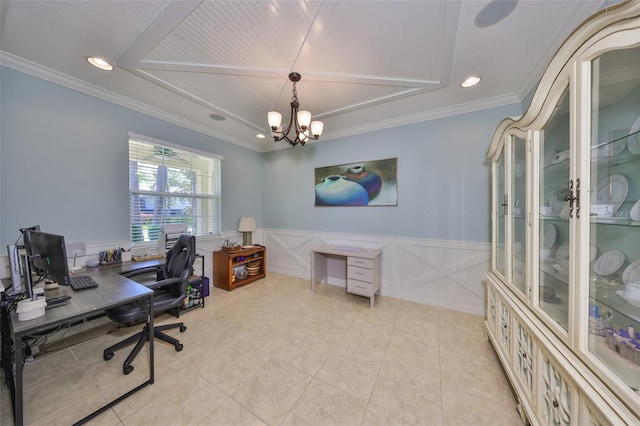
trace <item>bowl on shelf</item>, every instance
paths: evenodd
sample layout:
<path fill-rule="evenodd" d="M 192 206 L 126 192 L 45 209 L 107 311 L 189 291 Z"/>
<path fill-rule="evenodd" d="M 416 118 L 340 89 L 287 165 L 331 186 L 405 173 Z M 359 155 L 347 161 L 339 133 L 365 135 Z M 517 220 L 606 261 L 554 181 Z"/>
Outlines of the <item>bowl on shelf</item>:
<path fill-rule="evenodd" d="M 260 267 L 261 266 L 250 267 L 249 265 L 246 269 L 247 272 L 249 276 L 257 275 L 259 273 Z"/>
<path fill-rule="evenodd" d="M 221 247 L 222 251 L 229 253 L 232 253 L 237 252 L 241 250 L 241 248 L 238 244 L 237 246 L 223 246 Z"/>
<path fill-rule="evenodd" d="M 261 263 L 261 261 L 260 260 L 256 260 L 248 263 L 248 267 L 259 267 Z"/>
<path fill-rule="evenodd" d="M 637 300 L 640 300 L 640 282 L 635 281 L 637 282 L 629 282 L 625 284 L 624 289 L 623 295 L 625 298 L 629 298 Z"/>

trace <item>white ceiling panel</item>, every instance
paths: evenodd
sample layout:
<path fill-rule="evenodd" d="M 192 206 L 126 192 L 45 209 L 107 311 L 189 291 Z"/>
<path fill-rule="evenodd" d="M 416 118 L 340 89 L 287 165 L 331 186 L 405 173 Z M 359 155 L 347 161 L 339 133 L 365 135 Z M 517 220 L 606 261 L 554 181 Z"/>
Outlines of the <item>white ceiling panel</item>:
<path fill-rule="evenodd" d="M 288 122 L 293 83 L 286 78 L 292 70 L 303 74 L 297 87 L 300 106 L 326 122 L 323 140 L 520 101 L 534 87 L 553 54 L 575 27 L 612 0 L 519 0 L 513 12 L 497 24 L 478 29 L 473 22 L 481 9 L 497 0 L 279 0 L 130 0 L 114 1 L 54 0 L 42 1 L 6 0 L 0 1 L 0 63 L 251 149 L 264 152 L 289 146 L 255 138 L 257 132 L 267 133 L 266 112 L 277 108 Z M 94 69 L 84 60 L 89 55 L 103 56 L 117 66 L 111 73 Z M 460 89 L 459 82 L 473 72 L 482 75 L 482 84 L 471 90 Z M 224 115 L 225 121 L 211 120 L 210 114 Z"/>

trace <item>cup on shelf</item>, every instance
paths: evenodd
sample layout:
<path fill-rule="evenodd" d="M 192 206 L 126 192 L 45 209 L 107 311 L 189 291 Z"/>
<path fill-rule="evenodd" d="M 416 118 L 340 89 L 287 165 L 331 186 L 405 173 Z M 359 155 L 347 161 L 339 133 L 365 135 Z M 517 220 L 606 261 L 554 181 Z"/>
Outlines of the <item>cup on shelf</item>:
<path fill-rule="evenodd" d="M 550 206 L 540 206 L 540 215 L 547 217 L 553 215 L 553 208 Z"/>
<path fill-rule="evenodd" d="M 633 281 L 625 284 L 624 290 L 623 293 L 624 297 L 632 298 L 633 299 L 640 300 L 640 281 Z"/>
<path fill-rule="evenodd" d="M 592 216 L 603 217 L 610 217 L 613 215 L 615 206 L 612 204 L 592 204 L 590 207 L 590 212 Z"/>

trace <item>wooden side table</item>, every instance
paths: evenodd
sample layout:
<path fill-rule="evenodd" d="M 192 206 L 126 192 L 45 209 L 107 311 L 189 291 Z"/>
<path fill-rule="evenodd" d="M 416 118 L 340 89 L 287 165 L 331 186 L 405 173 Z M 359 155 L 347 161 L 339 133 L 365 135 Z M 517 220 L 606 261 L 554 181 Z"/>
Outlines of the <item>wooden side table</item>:
<path fill-rule="evenodd" d="M 233 252 L 227 252 L 222 250 L 213 252 L 213 274 L 214 280 L 213 284 L 217 287 L 230 291 L 237 287 L 249 284 L 266 276 L 266 247 L 255 245 L 250 248 L 242 248 L 241 250 Z M 243 266 L 247 267 L 259 260 L 259 267 L 256 275 L 248 275 L 244 278 L 235 277 L 234 269 Z"/>

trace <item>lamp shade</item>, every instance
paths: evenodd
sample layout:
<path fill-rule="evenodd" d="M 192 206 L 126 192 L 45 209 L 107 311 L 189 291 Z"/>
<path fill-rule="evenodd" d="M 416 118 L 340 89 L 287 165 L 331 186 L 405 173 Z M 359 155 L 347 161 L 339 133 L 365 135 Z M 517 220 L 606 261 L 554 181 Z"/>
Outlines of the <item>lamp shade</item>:
<path fill-rule="evenodd" d="M 312 134 L 315 139 L 319 138 L 323 131 L 323 127 L 324 125 L 322 121 L 312 121 L 311 124 L 311 136 Z"/>
<path fill-rule="evenodd" d="M 308 111 L 304 110 L 300 110 L 297 114 L 298 123 L 302 129 L 305 129 L 310 126 L 311 120 L 311 113 Z"/>
<path fill-rule="evenodd" d="M 268 123 L 271 129 L 275 129 L 279 128 L 281 124 L 282 116 L 281 114 L 275 111 L 270 111 L 268 114 Z"/>
<path fill-rule="evenodd" d="M 238 228 L 238 232 L 253 232 L 257 231 L 256 223 L 254 217 L 241 217 Z"/>

